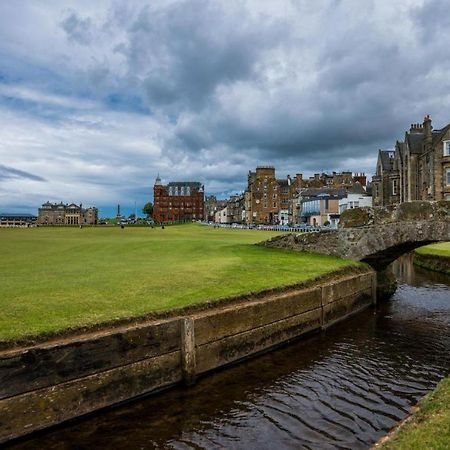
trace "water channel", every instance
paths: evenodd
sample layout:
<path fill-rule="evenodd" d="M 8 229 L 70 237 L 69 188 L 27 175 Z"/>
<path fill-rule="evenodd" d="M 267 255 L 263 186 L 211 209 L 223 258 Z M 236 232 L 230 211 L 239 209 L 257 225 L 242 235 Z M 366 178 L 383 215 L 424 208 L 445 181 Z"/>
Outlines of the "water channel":
<path fill-rule="evenodd" d="M 415 268 L 408 254 L 393 264 L 400 286 L 391 300 L 364 312 L 326 331 L 223 371 L 204 377 L 192 389 L 176 388 L 64 426 L 12 445 L 10 449 L 69 449 L 230 449 L 367 449 L 408 414 L 412 406 L 450 372 L 450 277 Z"/>

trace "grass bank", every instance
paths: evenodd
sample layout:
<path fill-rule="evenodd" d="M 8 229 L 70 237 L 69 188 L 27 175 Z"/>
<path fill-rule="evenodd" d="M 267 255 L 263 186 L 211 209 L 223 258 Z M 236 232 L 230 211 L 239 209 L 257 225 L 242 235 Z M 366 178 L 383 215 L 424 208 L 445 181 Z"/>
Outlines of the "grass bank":
<path fill-rule="evenodd" d="M 383 443 L 375 448 L 383 450 L 448 450 L 450 447 L 450 377 L 440 382 L 436 389 L 419 402 L 418 407 L 409 419 Z"/>
<path fill-rule="evenodd" d="M 252 244 L 278 234 L 273 232 L 227 229 L 215 229 L 194 224 L 162 228 L 62 228 L 0 229 L 0 309 L 0 341 L 9 341 L 127 318 L 193 305 L 208 300 L 223 298 L 307 281 L 356 263 L 327 256 L 300 253 L 260 247 Z"/>
<path fill-rule="evenodd" d="M 445 273 L 450 275 L 450 242 L 445 242 L 443 243 L 433 244 L 420 248 L 415 251 L 414 264 L 427 269 L 440 272 Z"/>

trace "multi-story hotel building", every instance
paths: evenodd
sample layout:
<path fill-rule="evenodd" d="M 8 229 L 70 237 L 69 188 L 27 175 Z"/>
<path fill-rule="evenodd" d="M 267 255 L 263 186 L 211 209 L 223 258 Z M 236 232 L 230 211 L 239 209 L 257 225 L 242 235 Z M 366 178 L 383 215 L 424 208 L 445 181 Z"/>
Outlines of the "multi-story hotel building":
<path fill-rule="evenodd" d="M 162 184 L 158 174 L 154 186 L 154 199 L 153 218 L 157 223 L 174 222 L 179 222 L 193 220 L 202 220 L 204 216 L 204 186 L 199 182 L 171 182 L 166 185 Z"/>

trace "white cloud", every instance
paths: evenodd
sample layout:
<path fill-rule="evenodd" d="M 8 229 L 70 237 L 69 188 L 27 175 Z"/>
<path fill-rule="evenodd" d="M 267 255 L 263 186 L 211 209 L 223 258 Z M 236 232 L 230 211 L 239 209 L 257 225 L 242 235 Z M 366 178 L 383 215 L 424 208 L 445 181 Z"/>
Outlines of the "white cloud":
<path fill-rule="evenodd" d="M 156 172 L 160 172 L 165 180 L 186 178 L 204 181 L 208 192 L 234 191 L 244 188 L 247 171 L 262 162 L 276 165 L 279 174 L 345 169 L 373 172 L 377 149 L 401 139 L 407 125 L 431 113 L 438 127 L 449 121 L 450 89 L 449 64 L 445 57 L 450 36 L 445 16 L 445 0 L 372 0 L 362 3 L 358 0 L 283 1 L 259 0 L 220 1 L 192 0 L 170 0 L 155 2 L 104 0 L 95 2 L 84 0 L 33 2 L 0 2 L 0 164 L 10 169 L 40 176 L 47 182 L 17 177 L 0 178 L 0 209 L 13 205 L 32 205 L 53 198 L 103 204 L 148 199 Z M 437 10 L 442 17 L 442 26 L 431 20 Z"/>

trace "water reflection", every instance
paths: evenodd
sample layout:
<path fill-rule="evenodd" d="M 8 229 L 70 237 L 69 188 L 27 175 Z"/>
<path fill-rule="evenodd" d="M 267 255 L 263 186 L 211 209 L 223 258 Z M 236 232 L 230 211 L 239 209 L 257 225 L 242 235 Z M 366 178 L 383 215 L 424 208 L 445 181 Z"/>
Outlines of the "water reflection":
<path fill-rule="evenodd" d="M 369 310 L 323 333 L 297 342 L 287 347 L 202 379 L 191 389 L 174 389 L 89 418 L 13 446 L 14 449 L 154 449 L 251 449 L 298 448 L 311 449 L 366 449 L 406 415 L 412 405 L 450 371 L 450 304 L 449 277 L 414 268 L 409 258 L 405 258 L 394 267 L 400 281 L 399 287 L 392 300 L 379 306 L 377 311 Z"/>

